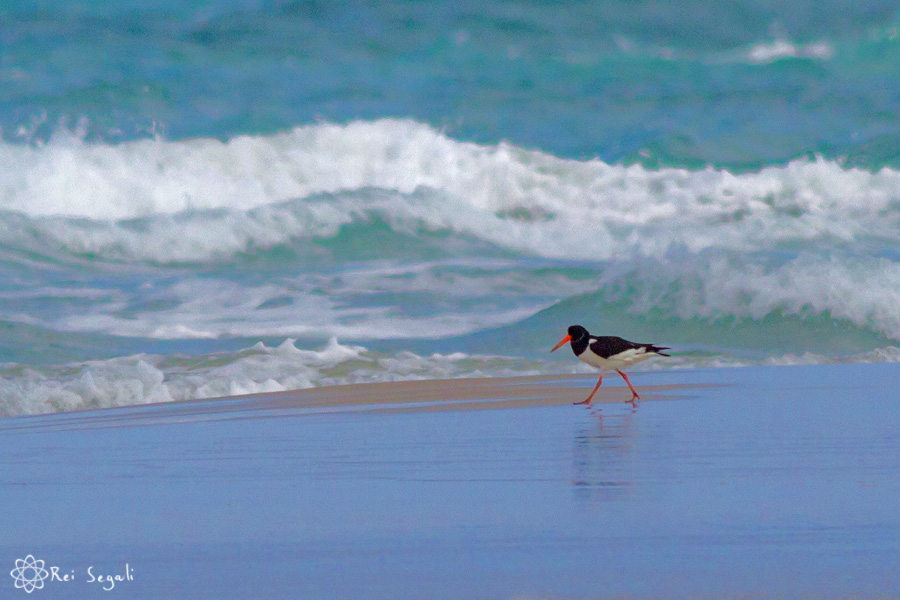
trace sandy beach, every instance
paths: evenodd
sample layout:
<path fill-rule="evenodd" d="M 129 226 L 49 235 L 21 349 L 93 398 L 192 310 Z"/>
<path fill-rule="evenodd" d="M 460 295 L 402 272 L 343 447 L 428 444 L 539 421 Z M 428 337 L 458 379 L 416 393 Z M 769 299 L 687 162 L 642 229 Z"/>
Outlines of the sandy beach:
<path fill-rule="evenodd" d="M 0 561 L 10 565 L 30 555 L 71 580 L 46 579 L 36 598 L 104 598 L 98 574 L 111 574 L 116 598 L 895 598 L 900 591 L 900 479 L 896 364 L 635 372 L 633 381 L 645 399 L 633 410 L 622 382 L 606 381 L 593 407 L 574 406 L 596 381 L 583 375 L 437 381 L 349 386 L 0 420 L 4 517 L 0 523 Z M 4 587 L 19 595 L 10 577 Z"/>

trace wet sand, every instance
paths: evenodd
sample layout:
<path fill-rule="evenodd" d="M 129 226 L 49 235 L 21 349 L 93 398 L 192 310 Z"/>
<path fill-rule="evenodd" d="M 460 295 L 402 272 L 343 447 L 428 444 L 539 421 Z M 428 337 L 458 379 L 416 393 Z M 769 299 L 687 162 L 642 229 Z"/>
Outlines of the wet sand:
<path fill-rule="evenodd" d="M 28 554 L 74 576 L 69 582 L 47 580 L 34 597 L 224 598 L 892 598 L 900 596 L 900 410 L 898 365 L 842 365 L 634 373 L 632 380 L 644 399 L 634 410 L 623 382 L 607 377 L 593 407 L 571 406 L 585 397 L 596 380 L 588 375 L 363 385 L 0 420 L 0 496 L 5 513 L 0 522 L 0 563 L 9 565 Z M 86 573 L 125 573 L 126 562 L 133 576 L 106 593 Z M 8 594 L 23 595 L 8 577 Z"/>
<path fill-rule="evenodd" d="M 105 410 L 77 411 L 45 417 L 28 417 L 0 422 L 0 430 L 92 428 L 237 419 L 271 418 L 275 416 L 297 417 L 356 412 L 393 413 L 460 411 L 566 405 L 573 405 L 585 399 L 597 379 L 580 375 L 540 376 L 435 380 L 347 385 L 189 401 Z M 682 397 L 694 389 L 713 387 L 718 384 L 681 384 L 651 384 L 640 387 L 641 402 Z M 631 403 L 631 392 L 614 381 L 606 384 L 592 399 L 591 405 Z M 589 389 L 584 389 L 586 379 L 591 379 Z"/>

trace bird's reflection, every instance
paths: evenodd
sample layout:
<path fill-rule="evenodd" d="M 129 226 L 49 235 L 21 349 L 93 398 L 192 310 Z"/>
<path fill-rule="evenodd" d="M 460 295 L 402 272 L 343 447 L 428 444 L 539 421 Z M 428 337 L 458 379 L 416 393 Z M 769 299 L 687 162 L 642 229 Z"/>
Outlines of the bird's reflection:
<path fill-rule="evenodd" d="M 622 499 L 630 493 L 633 483 L 629 478 L 627 462 L 635 443 L 634 426 L 635 412 L 631 411 L 615 414 L 604 414 L 595 409 L 590 416 L 575 432 L 573 448 L 573 484 L 577 495 L 592 502 L 603 502 Z"/>

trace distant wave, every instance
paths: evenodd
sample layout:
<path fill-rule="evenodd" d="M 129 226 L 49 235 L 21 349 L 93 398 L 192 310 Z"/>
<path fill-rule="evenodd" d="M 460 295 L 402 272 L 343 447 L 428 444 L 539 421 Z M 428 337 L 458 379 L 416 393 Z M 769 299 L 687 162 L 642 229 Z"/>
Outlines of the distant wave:
<path fill-rule="evenodd" d="M 834 58 L 836 53 L 835 44 L 825 40 L 804 43 L 791 40 L 780 34 L 768 39 L 761 40 L 751 44 L 730 50 L 700 50 L 692 48 L 669 46 L 662 47 L 644 44 L 620 35 L 614 37 L 618 49 L 627 54 L 671 61 L 697 62 L 707 64 L 740 63 L 764 65 L 783 60 L 801 59 L 822 61 Z M 582 56 L 580 62 L 586 62 Z"/>
<path fill-rule="evenodd" d="M 760 64 L 773 62 L 778 60 L 799 58 L 808 59 L 823 60 L 832 58 L 835 51 L 831 44 L 823 41 L 805 44 L 795 43 L 783 38 L 765 42 L 760 42 L 753 45 L 742 54 L 750 62 Z"/>
<path fill-rule="evenodd" d="M 627 306 L 630 313 L 652 319 L 676 319 L 681 322 L 695 321 L 711 323 L 720 322 L 761 321 L 768 317 L 826 318 L 834 327 L 848 325 L 897 340 L 900 335 L 900 263 L 883 258 L 836 256 L 803 253 L 787 260 L 768 260 L 718 252 L 700 253 L 673 252 L 661 259 L 643 259 L 622 264 L 620 269 L 612 268 L 604 273 L 597 292 L 591 294 L 599 308 L 606 304 L 618 303 Z M 828 331 L 821 332 L 827 338 Z"/>
<path fill-rule="evenodd" d="M 900 338 L 900 263 L 881 257 L 820 253 L 743 253 L 712 249 L 695 253 L 682 246 L 659 257 L 632 255 L 586 265 L 546 260 L 530 265 L 503 259 L 418 262 L 411 266 L 377 265 L 290 277 L 288 262 L 280 272 L 231 281 L 181 271 L 173 282 L 164 275 L 133 297 L 103 289 L 102 285 L 59 288 L 44 286 L 22 291 L 0 291 L 9 320 L 22 323 L 23 307 L 36 303 L 59 306 L 55 313 L 34 312 L 36 318 L 24 322 L 55 332 L 79 332 L 161 340 L 293 337 L 321 339 L 334 335 L 353 340 L 440 339 L 497 331 L 498 343 L 491 350 L 500 353 L 512 337 L 520 352 L 530 352 L 555 335 L 561 324 L 579 323 L 653 341 L 717 348 L 742 348 L 770 352 L 812 352 L 839 355 L 868 351 Z M 483 341 L 459 341 L 466 352 L 483 346 Z M 23 331 L 23 344 L 33 334 Z"/>

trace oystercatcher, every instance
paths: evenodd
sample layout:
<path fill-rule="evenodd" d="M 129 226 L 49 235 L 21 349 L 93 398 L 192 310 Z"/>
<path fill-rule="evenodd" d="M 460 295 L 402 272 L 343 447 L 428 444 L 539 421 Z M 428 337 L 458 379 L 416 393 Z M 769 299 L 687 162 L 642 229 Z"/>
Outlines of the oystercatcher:
<path fill-rule="evenodd" d="M 567 334 L 551 351 L 555 351 L 569 341 L 574 354 L 582 361 L 601 370 L 601 374 L 596 385 L 588 397 L 583 401 L 574 404 L 589 404 L 592 398 L 602 383 L 603 373 L 608 370 L 614 370 L 621 375 L 633 394 L 631 401 L 633 405 L 639 397 L 625 373 L 620 370 L 656 355 L 663 356 L 670 356 L 663 351 L 670 348 L 632 342 L 619 337 L 611 336 L 591 336 L 585 328 L 579 325 L 573 325 L 568 328 Z"/>

